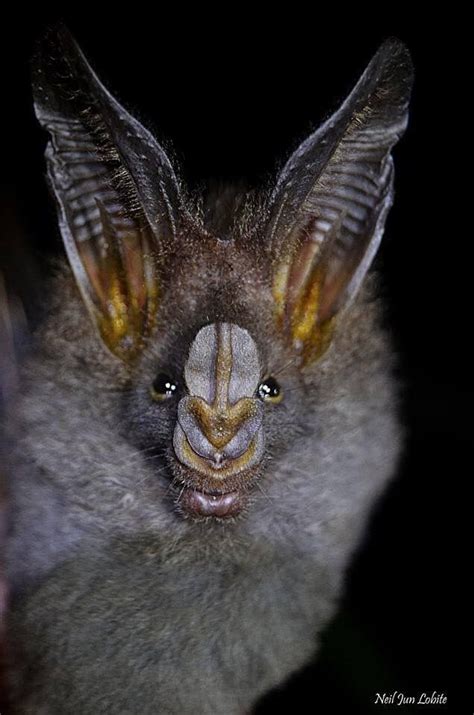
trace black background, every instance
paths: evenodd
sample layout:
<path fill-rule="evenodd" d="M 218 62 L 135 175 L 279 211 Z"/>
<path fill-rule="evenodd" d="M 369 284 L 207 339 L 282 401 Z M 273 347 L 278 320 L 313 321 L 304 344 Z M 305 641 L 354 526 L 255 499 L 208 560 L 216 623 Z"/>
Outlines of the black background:
<path fill-rule="evenodd" d="M 447 84 L 441 47 L 449 33 L 445 27 L 437 33 L 394 11 L 386 21 L 369 16 L 352 21 L 341 16 L 328 19 L 306 9 L 257 18 L 253 9 L 234 6 L 219 8 L 207 15 L 178 6 L 172 18 L 157 6 L 146 11 L 135 4 L 122 10 L 33 13 L 19 9 L 4 22 L 0 69 L 2 86 L 0 193 L 1 228 L 0 253 L 9 287 L 22 297 L 34 321 L 43 300 L 42 276 L 49 256 L 61 252 L 53 207 L 45 187 L 43 157 L 45 138 L 33 119 L 28 63 L 35 39 L 52 20 L 64 19 L 103 80 L 116 96 L 164 140 L 171 140 L 173 153 L 181 164 L 183 177 L 194 185 L 209 177 L 264 182 L 305 136 L 332 111 L 350 89 L 382 40 L 393 34 L 408 43 L 417 72 L 409 129 L 396 150 L 396 197 L 376 265 L 381 269 L 388 310 L 404 384 L 403 417 L 409 433 L 400 472 L 376 510 L 368 536 L 348 574 L 347 591 L 339 615 L 327 631 L 318 661 L 279 692 L 267 697 L 258 714 L 281 711 L 308 713 L 393 711 L 393 707 L 372 707 L 376 692 L 401 691 L 408 695 L 445 691 L 452 712 L 464 712 L 457 687 L 448 681 L 448 665 L 454 656 L 449 637 L 452 626 L 449 606 L 457 581 L 450 572 L 452 519 L 447 514 L 447 499 L 458 479 L 467 477 L 459 457 L 469 437 L 465 406 L 468 396 L 460 368 L 463 327 L 457 265 L 448 248 L 450 239 L 443 185 L 445 148 L 437 130 L 443 87 Z M 447 708 L 410 707 L 400 712 L 448 712 Z"/>

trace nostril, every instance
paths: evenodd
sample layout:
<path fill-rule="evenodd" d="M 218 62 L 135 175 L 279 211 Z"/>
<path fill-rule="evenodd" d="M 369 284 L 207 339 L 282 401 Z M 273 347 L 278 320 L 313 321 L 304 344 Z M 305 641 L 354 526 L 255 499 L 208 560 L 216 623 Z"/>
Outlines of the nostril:
<path fill-rule="evenodd" d="M 212 454 L 212 455 L 210 460 L 213 468 L 218 469 L 219 469 L 224 466 L 224 456 L 222 452 L 216 451 Z"/>

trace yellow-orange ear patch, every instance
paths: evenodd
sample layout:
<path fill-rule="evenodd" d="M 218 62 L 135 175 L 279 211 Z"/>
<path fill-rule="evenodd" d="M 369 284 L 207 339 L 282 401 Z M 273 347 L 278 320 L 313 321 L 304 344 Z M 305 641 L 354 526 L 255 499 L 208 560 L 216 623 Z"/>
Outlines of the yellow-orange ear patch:
<path fill-rule="evenodd" d="M 301 353 L 303 364 L 322 355 L 329 345 L 334 325 L 334 319 L 320 320 L 321 293 L 324 280 L 323 268 L 317 264 L 302 278 L 300 273 L 290 260 L 286 260 L 276 270 L 273 283 L 273 294 L 275 302 L 275 315 L 277 323 L 279 329 L 287 334 L 288 341 L 294 349 Z"/>
<path fill-rule="evenodd" d="M 153 326 L 158 306 L 159 290 L 159 282 L 157 272 L 157 261 L 152 243 L 153 239 L 147 226 L 134 226 L 124 219 L 123 224 L 115 226 L 103 205 L 99 205 L 102 229 L 101 234 L 86 241 L 78 242 L 78 253 L 84 267 L 88 282 L 79 287 L 88 294 L 86 301 L 103 341 L 110 351 L 127 362 L 131 361 L 141 349 L 144 339 L 150 332 Z"/>

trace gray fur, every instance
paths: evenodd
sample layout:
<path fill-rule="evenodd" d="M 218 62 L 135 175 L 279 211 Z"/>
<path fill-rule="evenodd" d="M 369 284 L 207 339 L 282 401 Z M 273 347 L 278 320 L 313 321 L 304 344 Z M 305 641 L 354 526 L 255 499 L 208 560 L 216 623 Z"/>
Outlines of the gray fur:
<path fill-rule="evenodd" d="M 17 592 L 10 625 L 13 640 L 19 650 L 15 681 L 22 700 L 21 713 L 46 713 L 155 712 L 155 703 L 160 703 L 159 713 L 238 713 L 247 710 L 259 695 L 281 682 L 308 659 L 316 647 L 316 636 L 335 609 L 347 560 L 359 542 L 371 505 L 394 470 L 400 441 L 387 343 L 378 327 L 378 304 L 361 300 L 345 317 L 345 323 L 315 374 L 300 376 L 286 369 L 285 444 L 274 444 L 275 454 L 245 516 L 231 524 L 193 524 L 173 514 L 165 461 L 141 455 L 125 434 L 117 409 L 123 377 L 120 366 L 99 349 L 86 312 L 76 296 L 71 276 L 58 277 L 56 294 L 70 297 L 41 335 L 42 350 L 25 370 L 24 391 L 13 426 L 19 453 L 27 454 L 36 467 L 20 472 L 12 464 L 10 486 L 15 529 L 9 543 L 10 582 Z M 160 354 L 157 341 L 152 347 L 138 379 L 146 383 Z M 275 351 L 268 363 L 282 369 L 288 357 Z M 276 436 L 279 425 L 268 424 L 268 433 Z M 71 346 L 81 346 L 83 364 Z"/>
<path fill-rule="evenodd" d="M 161 272 L 159 320 L 132 368 L 114 356 L 101 344 L 66 264 L 52 282 L 49 316 L 36 336 L 35 352 L 22 368 L 22 390 L 9 419 L 6 443 L 10 520 L 7 560 L 11 597 L 9 623 L 13 699 L 19 714 L 49 715 L 221 713 L 227 715 L 248 712 L 259 697 L 304 665 L 317 648 L 320 633 L 337 607 L 347 565 L 363 534 L 372 506 L 394 472 L 401 444 L 391 347 L 381 326 L 381 312 L 373 277 L 366 280 L 356 300 L 340 315 L 331 345 L 320 359 L 300 368 L 293 349 L 275 327 L 271 277 L 273 266 L 264 243 L 265 212 L 252 212 L 253 203 L 238 199 L 245 220 L 235 221 L 225 242 L 205 229 L 223 224 L 223 218 L 207 209 L 203 227 L 186 211 L 176 229 L 180 252 L 170 253 Z M 172 486 L 172 437 L 176 422 L 177 401 L 154 403 L 148 389 L 158 371 L 165 370 L 181 381 L 190 346 L 202 326 L 216 322 L 234 323 L 253 336 L 265 374 L 276 374 L 285 394 L 279 408 L 264 410 L 266 452 L 257 487 L 251 494 L 244 514 L 227 521 L 185 519 L 179 510 L 179 494 Z"/>

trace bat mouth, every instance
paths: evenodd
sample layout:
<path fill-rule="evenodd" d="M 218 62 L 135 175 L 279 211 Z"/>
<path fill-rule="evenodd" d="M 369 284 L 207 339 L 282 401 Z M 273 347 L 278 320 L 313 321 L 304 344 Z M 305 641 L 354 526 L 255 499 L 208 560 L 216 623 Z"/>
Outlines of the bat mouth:
<path fill-rule="evenodd" d="M 240 490 L 235 490 L 226 492 L 208 491 L 203 491 L 191 486 L 185 486 L 180 495 L 178 504 L 180 509 L 188 516 L 200 519 L 206 518 L 227 519 L 238 516 L 242 511 L 245 501 L 245 494 Z"/>
<path fill-rule="evenodd" d="M 261 478 L 263 471 L 262 465 L 246 470 L 223 479 L 211 476 L 190 468 L 179 462 L 174 455 L 169 455 L 169 462 L 173 478 L 174 506 L 177 513 L 186 518 L 190 518 L 198 521 L 207 519 L 226 520 L 238 516 L 244 511 L 257 480 Z"/>

